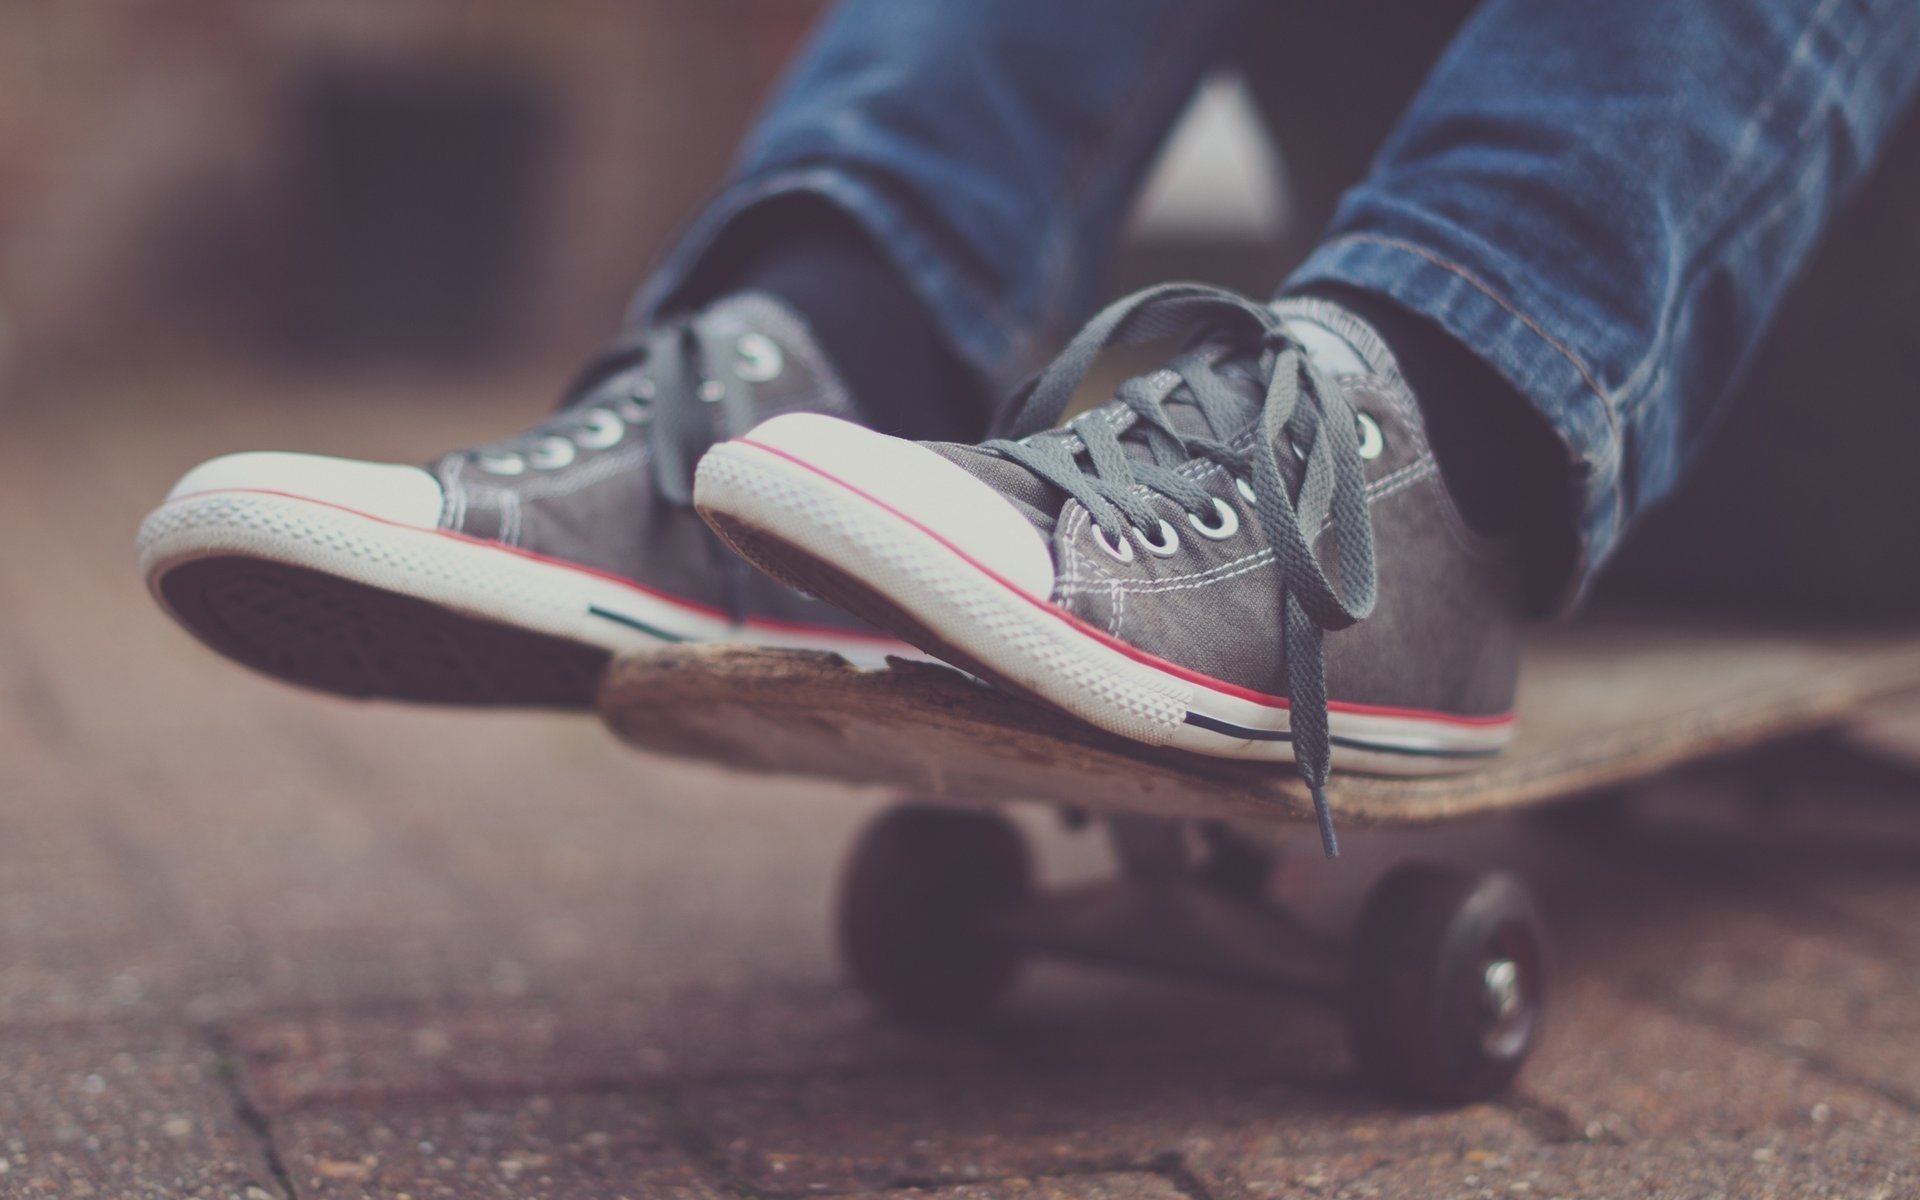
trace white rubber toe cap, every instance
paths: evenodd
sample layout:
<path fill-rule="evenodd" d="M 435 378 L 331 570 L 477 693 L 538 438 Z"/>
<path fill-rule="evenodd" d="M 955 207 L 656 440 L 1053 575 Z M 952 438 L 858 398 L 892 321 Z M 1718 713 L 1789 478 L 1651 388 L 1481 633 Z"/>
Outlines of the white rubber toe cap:
<path fill-rule="evenodd" d="M 226 455 L 202 464 L 185 474 L 168 495 L 169 502 L 204 493 L 239 490 L 272 492 L 325 503 L 400 524 L 430 529 L 437 526 L 443 506 L 442 488 L 432 474 L 418 467 L 282 452 L 249 452 Z"/>
<path fill-rule="evenodd" d="M 778 416 L 752 429 L 741 441 L 787 456 L 912 522 L 1020 590 L 1039 599 L 1048 599 L 1056 579 L 1050 545 L 1032 523 L 997 491 L 956 464 L 917 443 L 885 435 L 847 421 L 818 414 L 802 413 Z"/>

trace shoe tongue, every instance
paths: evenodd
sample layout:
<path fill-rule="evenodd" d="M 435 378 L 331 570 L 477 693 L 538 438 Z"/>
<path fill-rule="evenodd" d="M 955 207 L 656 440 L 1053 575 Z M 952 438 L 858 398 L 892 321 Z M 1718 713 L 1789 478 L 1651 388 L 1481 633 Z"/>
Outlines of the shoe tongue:
<path fill-rule="evenodd" d="M 1210 423 L 1182 385 L 1180 378 L 1169 369 L 1149 376 L 1152 393 L 1161 400 L 1161 407 L 1172 427 L 1185 438 L 1229 441 L 1258 418 L 1265 393 L 1265 381 L 1259 376 L 1257 359 L 1247 354 L 1233 355 L 1223 346 L 1213 368 L 1217 377 L 1226 385 L 1224 390 L 1228 404 L 1218 423 Z M 1129 457 L 1137 461 L 1151 461 L 1151 450 L 1143 437 L 1123 435 L 1123 446 Z M 1116 416 L 1127 411 L 1117 403 L 1112 407 Z"/>
<path fill-rule="evenodd" d="M 803 317 L 788 304 L 766 292 L 742 292 L 719 299 L 693 317 L 693 324 L 703 333 L 733 342 L 739 355 L 718 363 L 701 363 L 701 370 L 708 375 L 721 371 L 751 371 L 754 404 L 759 420 L 790 412 L 806 411 L 857 419 L 849 391 L 817 343 Z M 629 395 L 636 381 L 647 374 L 647 364 L 643 361 L 608 374 L 567 401 L 568 408 L 607 395 Z"/>
<path fill-rule="evenodd" d="M 705 330 L 725 336 L 742 336 L 748 333 L 759 333 L 772 338 L 784 347 L 811 343 L 812 337 L 804 318 L 788 304 L 771 294 L 762 292 L 742 292 L 723 297 L 700 311 L 693 323 Z"/>
<path fill-rule="evenodd" d="M 1223 428 L 1210 423 L 1171 369 L 1148 376 L 1148 389 L 1158 398 L 1170 425 L 1185 438 L 1230 441 L 1259 418 L 1267 388 L 1254 355 L 1232 353 L 1223 344 L 1213 369 L 1224 387 L 1227 406 L 1219 421 Z M 1397 374 L 1391 355 L 1365 325 L 1335 306 L 1316 300 L 1288 299 L 1274 304 L 1312 363 L 1329 379 L 1360 373 Z M 984 481 L 1014 504 L 1044 535 L 1052 532 L 1068 495 L 1016 463 L 967 445 L 928 442 L 928 447 Z M 1143 435 L 1122 434 L 1122 449 L 1133 462 L 1152 462 L 1152 451 Z M 1129 410 L 1118 401 L 1099 406 L 1084 419 L 1128 420 Z M 1282 472 L 1296 471 L 1291 456 L 1282 455 Z"/>
<path fill-rule="evenodd" d="M 1307 359 L 1329 380 L 1357 374 L 1398 375 L 1391 355 L 1370 328 L 1351 314 L 1327 302 L 1310 299 L 1287 299 L 1274 302 L 1273 309 L 1287 321 L 1288 330 L 1299 344 Z M 1174 428 L 1187 438 L 1212 437 L 1229 441 L 1259 417 L 1268 385 L 1259 373 L 1257 359 L 1245 353 L 1223 357 L 1215 363 L 1215 374 L 1227 385 L 1226 390 L 1240 405 L 1238 411 L 1231 411 L 1227 429 L 1211 429 L 1197 406 L 1180 391 L 1164 401 L 1162 406 Z M 1142 438 L 1126 438 L 1123 443 L 1131 459 L 1149 462 L 1152 453 Z M 1154 377 L 1167 392 L 1176 388 L 1178 380 L 1170 370 Z"/>
<path fill-rule="evenodd" d="M 1051 535 L 1069 495 L 1017 463 L 969 445 L 927 442 L 926 446 L 990 485 L 1025 515 L 1041 533 Z M 1228 410 L 1230 429 L 1212 429 L 1197 405 L 1185 397 L 1180 378 L 1169 370 L 1150 376 L 1148 385 L 1161 400 L 1170 424 L 1185 437 L 1229 439 L 1257 417 L 1265 385 L 1257 377 L 1256 363 L 1249 357 L 1243 361 L 1227 360 L 1217 367 L 1237 405 Z M 1122 435 L 1122 450 L 1135 461 L 1152 462 L 1152 452 L 1143 437 Z M 1116 401 L 1096 408 L 1083 419 L 1125 421 L 1130 411 Z"/>
<path fill-rule="evenodd" d="M 1288 297 L 1273 302 L 1272 308 L 1287 324 L 1290 331 L 1317 367 L 1331 379 L 1360 373 L 1397 379 L 1399 371 L 1391 352 L 1373 329 L 1353 313 L 1332 302 L 1311 297 Z"/>

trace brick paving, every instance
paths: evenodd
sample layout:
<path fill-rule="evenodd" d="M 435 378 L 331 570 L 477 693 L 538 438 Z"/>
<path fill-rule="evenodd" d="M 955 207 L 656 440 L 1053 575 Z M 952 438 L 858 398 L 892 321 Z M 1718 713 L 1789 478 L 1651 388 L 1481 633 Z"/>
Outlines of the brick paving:
<path fill-rule="evenodd" d="M 875 1023 L 838 977 L 827 918 L 839 856 L 878 800 L 819 786 L 775 785 L 633 756 L 584 719 L 408 712 L 322 700 L 256 679 L 200 650 L 153 611 L 131 567 L 137 518 L 185 464 L 224 450 L 267 445 L 415 458 L 514 424 L 547 390 L 353 388 L 162 376 L 98 381 L 0 409 L 0 1196 L 205 1197 L 925 1197 L 931 1200 L 1153 1200 L 1301 1196 L 1903 1196 L 1920 1189 L 1920 810 L 1817 777 L 1779 782 L 1763 815 L 1744 814 L 1718 776 L 1676 786 L 1628 823 L 1490 830 L 1488 855 L 1516 855 L 1540 877 L 1558 936 L 1550 1035 L 1512 1096 L 1452 1112 L 1413 1112 L 1378 1103 L 1352 1082 L 1333 1016 L 1305 1004 L 1041 966 L 982 1032 L 920 1039 Z M 1098 852 L 1037 820 L 1044 861 L 1058 872 L 1082 871 Z M 1912 724 L 1879 734 L 1895 753 L 1920 743 Z"/>

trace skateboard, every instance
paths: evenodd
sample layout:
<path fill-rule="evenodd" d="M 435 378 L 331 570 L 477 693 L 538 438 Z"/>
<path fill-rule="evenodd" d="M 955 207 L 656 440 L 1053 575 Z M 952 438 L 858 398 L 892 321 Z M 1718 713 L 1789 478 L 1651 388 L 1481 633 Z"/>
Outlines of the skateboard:
<path fill-rule="evenodd" d="M 1395 865 L 1370 889 L 1343 939 L 1314 932 L 1271 894 L 1273 865 L 1298 834 L 1316 840 L 1311 797 L 1291 767 L 1207 758 L 1134 744 L 938 664 L 893 659 L 884 670 L 861 670 L 832 655 L 707 645 L 614 662 L 600 690 L 602 716 L 623 740 L 653 753 L 711 761 L 742 771 L 881 786 L 905 798 L 866 829 L 847 864 L 839 900 L 839 941 L 854 981 L 891 1017 L 927 1025 L 976 1019 L 998 999 L 1028 956 L 1046 956 L 1228 983 L 1301 990 L 1341 1006 L 1355 1063 L 1381 1090 L 1419 1102 L 1466 1102 L 1496 1093 L 1511 1081 L 1539 1036 L 1546 986 L 1547 935 L 1527 886 L 1513 874 L 1416 861 Z M 1337 754 L 1328 796 L 1334 819 L 1347 829 L 1429 825 L 1616 794 L 1670 769 L 1836 728 L 1882 701 L 1920 691 L 1920 629 L 1852 631 L 1714 627 L 1619 616 L 1584 620 L 1542 635 L 1529 647 L 1520 686 L 1518 733 L 1505 754 L 1465 773 L 1424 779 L 1341 774 Z M 1075 822 L 1105 821 L 1121 867 L 1117 880 L 1040 894 L 1018 829 L 999 809 L 1008 801 L 1050 805 Z"/>

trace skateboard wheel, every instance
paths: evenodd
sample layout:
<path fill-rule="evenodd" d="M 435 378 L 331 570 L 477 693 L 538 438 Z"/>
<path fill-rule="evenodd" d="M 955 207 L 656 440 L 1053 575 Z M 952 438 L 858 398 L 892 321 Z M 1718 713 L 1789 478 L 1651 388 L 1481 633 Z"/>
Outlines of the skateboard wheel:
<path fill-rule="evenodd" d="M 1464 1103 L 1494 1096 L 1514 1078 L 1533 1046 L 1541 1024 L 1545 974 L 1543 926 L 1526 886 L 1509 874 L 1473 872 L 1425 863 L 1394 868 L 1371 892 L 1360 915 L 1351 951 L 1347 1039 L 1360 1070 L 1374 1085 L 1399 1098 L 1421 1103 Z"/>
<path fill-rule="evenodd" d="M 981 1017 L 1012 984 L 1022 955 L 998 921 L 1028 901 L 1032 885 L 1028 853 L 1017 829 L 1000 814 L 908 804 L 884 813 L 862 833 L 845 872 L 839 902 L 839 936 L 842 955 L 857 986 L 890 1018 L 916 1025 L 959 1025 Z"/>

